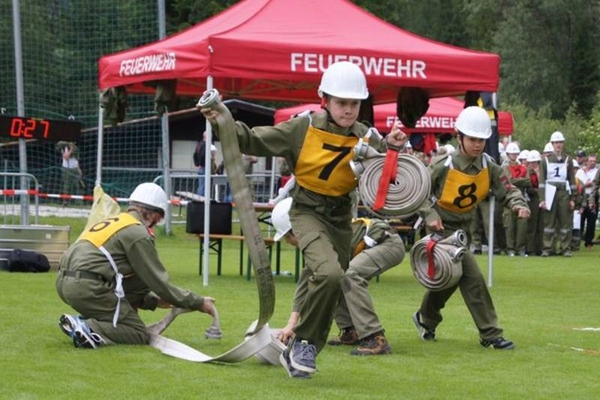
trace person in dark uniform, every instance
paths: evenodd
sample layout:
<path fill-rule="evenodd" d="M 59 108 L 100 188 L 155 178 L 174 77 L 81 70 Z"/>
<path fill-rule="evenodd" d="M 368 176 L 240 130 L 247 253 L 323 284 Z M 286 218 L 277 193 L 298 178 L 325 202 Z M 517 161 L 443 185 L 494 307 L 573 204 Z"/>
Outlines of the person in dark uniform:
<path fill-rule="evenodd" d="M 529 209 L 521 191 L 511 184 L 508 176 L 487 154 L 483 153 L 486 141 L 491 135 L 491 121 L 484 109 L 472 106 L 464 109 L 456 119 L 456 127 L 460 149 L 452 155 L 438 158 L 429 167 L 432 185 L 432 199 L 419 210 L 427 225 L 429 231 L 439 233 L 446 237 L 458 230 L 468 231 L 475 208 L 490 192 L 505 206 L 522 218 L 529 218 Z M 503 330 L 498 324 L 496 312 L 489 292 L 475 257 L 468 251 L 462 261 L 462 276 L 456 285 L 437 291 L 427 290 L 418 311 L 414 313 L 413 320 L 421 338 L 427 341 L 435 340 L 437 327 L 443 320 L 441 311 L 454 292 L 459 289 L 479 331 L 481 346 L 497 349 L 514 349 L 514 343 L 503 337 Z"/>
<path fill-rule="evenodd" d="M 541 155 L 539 151 L 535 150 L 531 150 L 528 157 L 528 173 L 530 180 L 530 186 L 527 190 L 528 198 L 528 204 L 531 214 L 528 220 L 528 226 L 527 235 L 528 239 L 527 244 L 527 253 L 530 255 L 541 255 L 543 244 L 542 238 L 544 226 L 542 215 L 539 205 L 540 204 L 538 191 Z"/>
<path fill-rule="evenodd" d="M 516 254 L 522 256 L 527 256 L 526 248 L 527 242 L 527 219 L 518 218 L 510 209 L 503 209 L 503 225 L 505 229 L 507 248 L 507 252 L 509 256 L 515 256 Z M 521 190 L 525 197 L 526 190 L 531 186 L 530 179 L 526 165 L 518 160 L 521 152 L 517 143 L 513 142 L 507 145 L 506 149 L 507 159 L 501 165 L 512 184 Z"/>
<path fill-rule="evenodd" d="M 96 348 L 103 345 L 120 344 L 149 344 L 149 336 L 145 325 L 138 315 L 138 309 L 172 308 L 172 306 L 200 311 L 214 316 L 214 299 L 198 295 L 170 284 L 168 274 L 160 260 L 154 244 L 153 228 L 164 216 L 168 205 L 167 195 L 161 187 L 153 183 L 142 183 L 131 193 L 128 211 L 105 220 L 87 229 L 77 241 L 70 246 L 60 260 L 56 286 L 59 297 L 79 313 L 81 317 L 64 314 L 58 319 L 61 330 L 70 337 L 77 348 Z"/>
<path fill-rule="evenodd" d="M 322 100 L 324 110 L 313 114 L 299 116 L 273 126 L 256 127 L 251 129 L 240 121 L 236 121 L 236 131 L 241 153 L 255 156 L 284 157 L 297 182 L 290 194 L 294 201 L 289 217 L 309 274 L 306 299 L 300 310 L 300 320 L 294 329 L 296 336 L 288 345 L 282 356 L 283 364 L 292 378 L 292 371 L 298 370 L 311 374 L 316 371 L 316 355 L 324 348 L 331 325 L 334 310 L 341 293 L 341 281 L 349 263 L 350 251 L 352 207 L 351 198 L 357 182 L 349 164 L 353 156 L 353 148 L 369 129 L 366 125 L 358 121 L 361 102 L 369 97 L 365 75 L 356 64 L 344 61 L 331 64 L 323 73 L 318 93 Z M 407 140 L 406 135 L 397 127 L 385 137 L 388 143 L 401 148 Z M 202 112 L 219 135 L 216 122 L 219 112 L 211 108 L 202 108 Z M 386 151 L 385 141 L 376 136 L 369 138 L 369 144 L 379 151 Z"/>

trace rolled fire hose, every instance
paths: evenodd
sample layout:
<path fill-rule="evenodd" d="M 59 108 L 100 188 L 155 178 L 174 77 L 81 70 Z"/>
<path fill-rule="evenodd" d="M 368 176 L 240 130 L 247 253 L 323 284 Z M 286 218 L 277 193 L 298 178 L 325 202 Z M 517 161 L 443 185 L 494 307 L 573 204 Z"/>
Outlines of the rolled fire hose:
<path fill-rule="evenodd" d="M 167 355 L 195 362 L 208 362 L 215 361 L 233 363 L 244 360 L 255 354 L 262 362 L 278 364 L 278 357 L 285 347 L 276 337 L 277 331 L 269 329 L 268 322 L 274 312 L 275 296 L 275 288 L 270 266 L 270 261 L 259 225 L 252 198 L 252 193 L 247 182 L 237 139 L 234 120 L 229 111 L 220 100 L 219 92 L 214 89 L 205 93 L 200 99 L 197 106 L 201 108 L 212 108 L 219 111 L 219 116 L 216 121 L 222 146 L 224 163 L 228 173 L 229 182 L 238 212 L 242 228 L 257 282 L 259 301 L 259 318 L 252 323 L 246 332 L 244 341 L 229 351 L 217 357 L 211 357 L 175 340 L 166 338 L 160 335 L 177 316 L 187 311 L 175 308 L 160 322 L 148 327 L 151 345 Z M 220 338 L 220 328 L 217 313 L 212 324 L 205 332 L 206 338 Z"/>
<path fill-rule="evenodd" d="M 442 290 L 457 284 L 462 275 L 462 261 L 466 252 L 467 240 L 467 236 L 465 232 L 461 230 L 457 230 L 453 235 L 445 238 L 436 233 L 427 235 L 413 245 L 410 251 L 410 260 L 414 276 L 420 283 L 428 289 L 434 291 Z"/>
<path fill-rule="evenodd" d="M 374 206 L 380 181 L 384 167 L 385 155 L 378 152 L 369 147 L 365 149 L 355 149 L 355 159 L 351 163 L 352 170 L 359 179 L 358 187 L 363 205 L 372 213 L 382 218 L 404 218 L 414 215 L 422 204 L 429 196 L 431 187 L 430 175 L 423 163 L 415 156 L 402 153 L 398 155 L 398 165 L 395 180 L 389 185 L 384 207 L 374 211 Z"/>

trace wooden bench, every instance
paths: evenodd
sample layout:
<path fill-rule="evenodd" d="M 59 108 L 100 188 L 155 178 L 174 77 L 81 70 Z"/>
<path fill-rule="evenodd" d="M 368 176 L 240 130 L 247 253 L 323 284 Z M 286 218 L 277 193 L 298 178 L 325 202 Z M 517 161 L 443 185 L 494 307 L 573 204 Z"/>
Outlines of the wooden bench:
<path fill-rule="evenodd" d="M 410 232 L 414 230 L 414 229 L 412 225 L 408 225 L 401 221 L 397 221 L 391 220 L 387 223 L 395 229 L 400 233 L 405 232 Z"/>
<path fill-rule="evenodd" d="M 222 271 L 222 244 L 223 240 L 234 240 L 240 242 L 239 267 L 240 275 L 243 275 L 244 259 L 245 236 L 241 235 L 209 234 L 209 248 L 217 254 L 217 275 L 220 276 Z M 271 260 L 273 247 L 275 244 L 276 250 L 276 273 L 279 274 L 280 264 L 280 242 L 275 242 L 273 238 L 265 237 L 264 240 L 269 252 L 269 257 Z M 199 275 L 202 275 L 202 268 L 203 252 L 204 248 L 203 243 L 205 235 L 203 234 L 198 234 L 200 244 Z M 248 256 L 246 274 L 247 279 L 251 280 L 251 262 L 249 254 Z"/>

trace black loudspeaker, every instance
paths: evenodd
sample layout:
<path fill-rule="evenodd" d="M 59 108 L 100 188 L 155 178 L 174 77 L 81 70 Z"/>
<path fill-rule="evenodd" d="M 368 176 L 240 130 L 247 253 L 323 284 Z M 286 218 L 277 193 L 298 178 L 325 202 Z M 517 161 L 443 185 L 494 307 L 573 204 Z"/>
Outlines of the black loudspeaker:
<path fill-rule="evenodd" d="M 211 201 L 210 208 L 210 221 L 209 234 L 219 234 L 230 235 L 232 232 L 232 203 L 222 203 Z M 204 234 L 204 202 L 191 201 L 187 206 L 186 232 L 194 234 Z"/>

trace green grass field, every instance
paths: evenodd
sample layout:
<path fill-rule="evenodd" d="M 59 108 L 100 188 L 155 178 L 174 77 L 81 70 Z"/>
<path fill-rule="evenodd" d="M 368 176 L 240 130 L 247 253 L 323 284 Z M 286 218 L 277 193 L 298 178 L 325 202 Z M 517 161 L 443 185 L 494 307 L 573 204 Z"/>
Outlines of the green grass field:
<path fill-rule="evenodd" d="M 411 321 L 411 315 L 418 308 L 424 289 L 413 279 L 408 259 L 371 284 L 371 293 L 393 350 L 392 355 L 360 358 L 349 356 L 350 347 L 327 347 L 317 358 L 318 371 L 311 380 L 291 380 L 280 366 L 264 366 L 253 358 L 234 365 L 193 363 L 169 357 L 148 346 L 112 346 L 93 351 L 75 349 L 57 325 L 59 315 L 73 311 L 59 299 L 54 288 L 55 273 L 37 274 L 1 273 L 0 277 L 3 305 L 0 309 L 2 344 L 0 351 L 1 378 L 0 399 L 319 399 L 591 399 L 600 397 L 600 331 L 576 329 L 590 327 L 599 328 L 600 249 L 579 251 L 573 258 L 510 258 L 503 256 L 494 258 L 494 285 L 491 291 L 506 336 L 516 342 L 515 351 L 494 351 L 480 346 L 476 329 L 458 291 L 446 306 L 444 322 L 437 329 L 438 342 L 421 342 Z M 217 299 L 224 336 L 220 341 L 204 339 L 204 330 L 211 324 L 208 316 L 198 313 L 181 315 L 164 334 L 212 356 L 219 355 L 242 341 L 245 330 L 258 315 L 256 283 L 239 276 L 238 243 L 227 243 L 223 276 L 216 277 L 216 259 L 211 256 L 212 270 L 209 285 L 204 287 L 198 273 L 198 241 L 178 226 L 172 236 L 157 235 L 157 247 L 174 283 Z M 275 313 L 269 325 L 276 328 L 283 326 L 287 320 L 295 284 L 291 277 L 275 277 L 277 296 Z M 85 221 L 64 219 L 43 222 L 72 226 L 71 239 L 77 237 Z M 293 249 L 283 244 L 283 270 L 293 271 Z M 142 318 L 149 323 L 163 318 L 165 310 L 143 313 Z M 478 255 L 482 269 L 487 277 L 487 258 Z"/>

